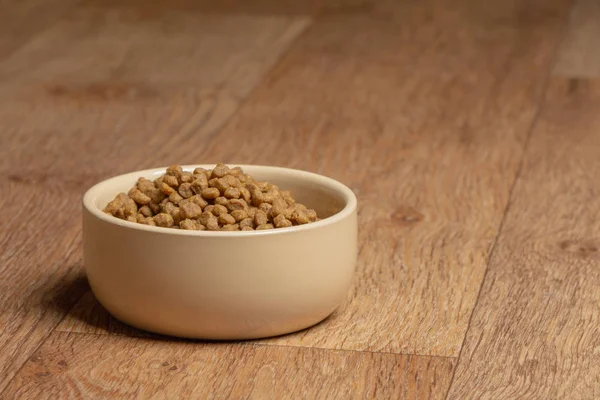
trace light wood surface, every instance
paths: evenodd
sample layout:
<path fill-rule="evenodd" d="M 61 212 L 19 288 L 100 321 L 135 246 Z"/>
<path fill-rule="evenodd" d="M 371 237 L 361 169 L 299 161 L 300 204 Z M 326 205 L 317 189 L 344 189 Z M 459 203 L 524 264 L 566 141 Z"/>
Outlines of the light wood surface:
<path fill-rule="evenodd" d="M 553 73 L 560 76 L 580 78 L 596 78 L 600 77 L 600 52 L 599 48 L 600 36 L 600 2 L 593 0 L 576 0 L 570 18 L 568 27 L 559 53 L 557 63 Z"/>
<path fill-rule="evenodd" d="M 600 105 L 600 82 L 555 79 L 549 89 L 542 116 L 538 122 L 526 155 L 522 174 L 516 185 L 504 226 L 484 282 L 478 305 L 474 313 L 450 393 L 449 399 L 488 398 L 594 399 L 600 397 L 600 241 L 600 183 L 598 179 L 600 172 L 600 119 L 597 110 Z"/>
<path fill-rule="evenodd" d="M 586 0 L 443 1 L 375 0 L 214 2 L 192 1 L 32 1 L 0 4 L 0 85 L 0 210 L 0 398 L 371 398 L 590 398 L 600 397 L 599 267 L 596 186 L 598 171 L 600 85 L 592 79 L 596 60 L 585 50 L 600 25 L 593 20 L 596 4 Z M 282 165 L 322 173 L 347 183 L 359 196 L 360 250 L 357 276 L 345 302 L 329 319 L 308 330 L 278 338 L 241 343 L 217 343 L 175 340 L 135 330 L 111 318 L 89 290 L 81 260 L 80 200 L 84 190 L 101 179 L 129 171 L 174 163 L 220 162 Z"/>
<path fill-rule="evenodd" d="M 299 394 L 303 398 L 344 399 L 384 398 L 403 399 L 424 398 L 441 399 L 448 387 L 450 374 L 454 363 L 452 359 L 387 354 L 350 352 L 263 346 L 252 344 L 201 344 L 193 342 L 182 342 L 62 333 L 54 333 L 24 367 L 19 376 L 13 380 L 4 394 L 5 398 L 135 398 L 211 398 L 296 399 Z"/>

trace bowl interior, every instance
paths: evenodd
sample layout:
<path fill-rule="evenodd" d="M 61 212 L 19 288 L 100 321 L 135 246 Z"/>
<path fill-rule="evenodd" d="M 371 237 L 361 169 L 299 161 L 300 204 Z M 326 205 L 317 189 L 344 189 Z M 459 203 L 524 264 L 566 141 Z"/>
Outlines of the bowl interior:
<path fill-rule="evenodd" d="M 244 172 L 261 181 L 267 181 L 276 185 L 282 190 L 289 190 L 296 201 L 316 210 L 320 218 L 327 218 L 341 211 L 351 200 L 351 195 L 346 187 L 332 179 L 308 172 L 275 167 L 253 166 L 242 166 Z M 119 176 L 103 182 L 95 187 L 93 202 L 99 209 L 103 209 L 120 192 L 127 193 L 135 184 L 139 177 L 144 177 L 152 180 L 164 174 L 166 168 L 136 172 Z M 182 166 L 185 171 L 193 171 L 195 167 L 211 168 L 215 165 L 195 165 L 193 166 Z"/>

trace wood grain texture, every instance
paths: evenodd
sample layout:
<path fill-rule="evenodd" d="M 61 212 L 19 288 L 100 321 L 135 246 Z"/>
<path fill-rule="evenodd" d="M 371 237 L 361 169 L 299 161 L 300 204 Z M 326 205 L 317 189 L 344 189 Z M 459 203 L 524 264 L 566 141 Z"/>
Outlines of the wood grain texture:
<path fill-rule="evenodd" d="M 448 385 L 454 363 L 454 359 L 394 355 L 263 346 L 248 344 L 202 344 L 191 342 L 175 342 L 123 337 L 54 333 L 25 366 L 3 394 L 4 399 L 29 398 L 117 398 L 121 399 L 144 398 L 215 398 L 234 399 L 245 398 L 268 399 L 352 399 L 356 398 L 407 399 L 441 399 Z"/>
<path fill-rule="evenodd" d="M 458 14 L 428 13 L 444 2 L 413 2 L 392 18 L 344 16 L 323 17 L 303 35 L 229 124 L 201 148 L 190 149 L 180 160 L 185 163 L 220 161 L 278 165 L 312 170 L 341 180 L 358 192 L 360 205 L 360 255 L 356 282 L 344 305 L 324 323 L 295 335 L 265 341 L 270 344 L 450 356 L 458 355 L 487 262 L 489 250 L 497 232 L 522 153 L 523 144 L 537 106 L 549 60 L 555 48 L 566 7 L 564 2 L 551 2 L 541 6 L 546 12 L 536 18 L 514 21 L 512 13 L 497 21 L 483 14 L 483 20 L 473 20 L 472 11 L 459 10 Z"/>
<path fill-rule="evenodd" d="M 162 13 L 166 10 L 178 10 L 193 13 L 211 14 L 264 15 L 307 15 L 364 13 L 373 8 L 373 0 L 288 0 L 284 1 L 274 0 L 254 0 L 250 1 L 238 0 L 222 0 L 217 2 L 208 0 L 85 0 L 85 5 L 93 7 L 118 8 L 128 8 L 147 15 L 154 15 Z"/>
<path fill-rule="evenodd" d="M 80 249 L 81 224 L 80 205 L 82 192 L 100 179 L 123 172 L 172 162 L 190 146 L 202 146 L 204 139 L 232 115 L 243 99 L 307 23 L 308 19 L 283 17 L 202 17 L 194 20 L 180 13 L 168 13 L 163 16 L 143 19 L 116 11 L 98 13 L 75 8 L 61 20 L 8 57 L 0 60 L 0 137 L 1 205 L 4 214 L 0 230 L 0 391 L 88 288 L 83 277 Z"/>
<path fill-rule="evenodd" d="M 573 9 L 566 34 L 562 44 L 554 71 L 555 75 L 567 77 L 581 78 L 600 77 L 600 50 L 599 46 L 600 40 L 600 3 L 595 0 L 576 0 Z"/>
<path fill-rule="evenodd" d="M 6 194 L 0 197 L 0 207 L 3 213 L 0 235 L 0 393 L 21 366 L 37 348 L 86 290 L 86 286 L 81 269 L 79 213 L 79 193 L 67 193 L 58 186 L 34 187 L 10 178 L 1 178 L 0 183 L 0 192 Z"/>
<path fill-rule="evenodd" d="M 523 172 L 516 186 L 504 227 L 489 268 L 464 346 L 449 399 L 486 398 L 594 399 L 600 396 L 600 185 L 598 179 L 600 172 L 600 118 L 597 111 L 600 106 L 600 84 L 595 81 L 555 79 L 549 91 L 543 113 L 532 138 L 525 159 Z"/>
<path fill-rule="evenodd" d="M 158 16 L 141 17 L 125 10 L 103 10 L 75 9 L 62 22 L 31 42 L 0 65 L 0 113 L 4 128 L 0 133 L 4 146 L 1 152 L 11 156 L 1 157 L 0 168 L 3 172 L 25 171 L 36 176 L 59 176 L 72 182 L 82 181 L 81 189 L 101 178 L 120 173 L 174 162 L 191 147 L 203 147 L 207 137 L 216 131 L 236 110 L 243 100 L 289 44 L 310 23 L 307 18 L 223 16 L 191 16 L 178 12 L 166 12 Z M 81 156 L 82 149 L 86 153 L 84 163 Z"/>
<path fill-rule="evenodd" d="M 13 52 L 26 43 L 32 38 L 43 33 L 45 29 L 51 26 L 59 20 L 62 15 L 81 0 L 0 0 L 0 60 L 8 56 Z"/>

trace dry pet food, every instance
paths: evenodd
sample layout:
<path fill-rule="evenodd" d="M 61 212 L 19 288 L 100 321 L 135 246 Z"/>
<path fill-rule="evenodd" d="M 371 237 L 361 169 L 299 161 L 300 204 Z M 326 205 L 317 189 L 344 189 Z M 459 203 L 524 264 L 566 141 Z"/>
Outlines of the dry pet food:
<path fill-rule="evenodd" d="M 139 178 L 136 185 L 126 194 L 121 192 L 104 208 L 106 213 L 121 219 L 137 223 L 168 228 L 191 230 L 234 231 L 244 231 L 283 228 L 310 223 L 318 220 L 317 214 L 314 210 L 296 202 L 288 191 L 282 191 L 277 186 L 267 182 L 259 182 L 243 172 L 240 167 L 230 168 L 223 164 L 218 164 L 211 170 L 197 168 L 192 172 L 182 170 L 181 166 L 175 165 L 168 168 L 166 173 L 153 181 L 143 178 Z"/>

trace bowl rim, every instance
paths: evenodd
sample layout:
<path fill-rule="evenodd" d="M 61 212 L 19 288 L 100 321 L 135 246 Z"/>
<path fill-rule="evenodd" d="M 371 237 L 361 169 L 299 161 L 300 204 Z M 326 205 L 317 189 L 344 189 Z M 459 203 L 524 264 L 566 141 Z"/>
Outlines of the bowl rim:
<path fill-rule="evenodd" d="M 111 177 L 95 184 L 84 193 L 82 200 L 83 207 L 94 216 L 102 221 L 129 229 L 150 232 L 158 234 L 206 237 L 254 237 L 268 235 L 278 235 L 313 230 L 337 223 L 351 215 L 357 209 L 357 198 L 353 191 L 341 182 L 326 176 L 303 170 L 275 166 L 227 163 L 226 165 L 233 165 L 238 166 L 245 170 L 258 168 L 272 171 L 290 173 L 292 178 L 299 177 L 307 178 L 333 190 L 343 198 L 346 204 L 340 211 L 331 216 L 315 222 L 290 227 L 255 231 L 198 231 L 166 228 L 135 223 L 117 218 L 102 211 L 95 203 L 98 196 L 114 181 L 130 177 L 135 181 L 140 177 L 148 176 L 165 171 L 169 166 L 153 168 L 131 172 Z M 184 171 L 192 171 L 196 168 L 203 168 L 207 169 L 214 168 L 215 164 L 190 164 L 181 166 Z"/>

